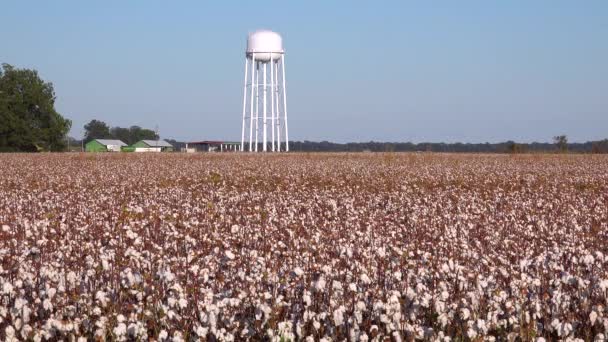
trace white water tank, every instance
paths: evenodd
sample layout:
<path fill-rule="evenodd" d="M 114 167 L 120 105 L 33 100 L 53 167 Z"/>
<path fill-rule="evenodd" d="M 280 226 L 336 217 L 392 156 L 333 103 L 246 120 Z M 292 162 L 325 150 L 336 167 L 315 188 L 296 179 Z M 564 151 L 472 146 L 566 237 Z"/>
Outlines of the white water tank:
<path fill-rule="evenodd" d="M 268 62 L 272 59 L 276 61 L 280 59 L 284 52 L 282 42 L 282 38 L 278 33 L 268 30 L 259 30 L 249 34 L 247 42 L 246 57 L 250 60 L 255 52 L 255 61 Z"/>

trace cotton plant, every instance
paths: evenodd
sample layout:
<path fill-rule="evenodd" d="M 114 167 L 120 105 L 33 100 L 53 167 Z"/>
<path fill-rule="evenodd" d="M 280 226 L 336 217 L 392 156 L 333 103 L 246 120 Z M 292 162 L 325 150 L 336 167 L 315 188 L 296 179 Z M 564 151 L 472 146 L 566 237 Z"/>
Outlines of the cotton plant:
<path fill-rule="evenodd" d="M 470 340 L 604 340 L 608 334 L 608 207 L 608 159 L 598 156 L 527 156 L 512 158 L 495 155 L 396 155 L 388 162 L 383 154 L 361 156 L 356 154 L 268 156 L 214 155 L 4 155 L 0 157 L 0 340 L 155 340 L 159 341 L 252 340 L 372 341 L 425 339 L 435 341 Z"/>

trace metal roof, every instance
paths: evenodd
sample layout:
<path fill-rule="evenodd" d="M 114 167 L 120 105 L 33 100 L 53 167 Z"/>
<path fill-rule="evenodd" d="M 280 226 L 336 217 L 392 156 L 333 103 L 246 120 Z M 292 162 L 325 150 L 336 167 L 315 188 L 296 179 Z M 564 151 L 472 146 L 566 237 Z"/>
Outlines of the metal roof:
<path fill-rule="evenodd" d="M 143 142 L 149 146 L 154 147 L 172 147 L 174 146 L 164 140 L 142 140 L 142 142 Z"/>
<path fill-rule="evenodd" d="M 93 139 L 95 140 L 101 144 L 104 145 L 115 145 L 122 146 L 126 146 L 128 145 L 120 140 L 114 139 Z"/>

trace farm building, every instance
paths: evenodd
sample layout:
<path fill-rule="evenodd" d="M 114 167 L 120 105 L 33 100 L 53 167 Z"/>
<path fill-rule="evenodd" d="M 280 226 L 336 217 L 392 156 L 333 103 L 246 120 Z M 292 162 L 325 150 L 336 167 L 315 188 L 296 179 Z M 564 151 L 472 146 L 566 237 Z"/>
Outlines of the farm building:
<path fill-rule="evenodd" d="M 94 139 L 90 141 L 85 145 L 85 152 L 120 152 L 122 147 L 128 146 L 120 140 L 110 139 Z"/>
<path fill-rule="evenodd" d="M 221 152 L 238 151 L 240 147 L 240 142 L 208 141 L 196 141 L 192 142 L 187 142 L 185 150 L 188 152 Z"/>
<path fill-rule="evenodd" d="M 174 146 L 164 140 L 141 140 L 130 146 L 135 148 L 135 152 L 142 151 L 155 151 L 170 152 L 174 150 Z"/>

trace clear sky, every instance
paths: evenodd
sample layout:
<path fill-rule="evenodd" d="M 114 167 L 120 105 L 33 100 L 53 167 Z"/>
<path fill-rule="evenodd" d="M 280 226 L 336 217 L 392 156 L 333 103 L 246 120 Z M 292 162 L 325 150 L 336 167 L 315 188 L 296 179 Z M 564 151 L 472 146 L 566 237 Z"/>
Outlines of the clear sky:
<path fill-rule="evenodd" d="M 0 7 L 0 62 L 35 69 L 55 86 L 58 110 L 73 121 L 72 136 L 81 137 L 84 124 L 95 117 L 114 126 L 159 127 L 161 136 L 180 140 L 207 139 L 240 140 L 244 54 L 247 33 L 260 28 L 273 29 L 283 35 L 286 57 L 290 137 L 296 140 L 363 141 L 435 141 L 495 142 L 511 139 L 519 141 L 550 141 L 552 136 L 566 133 L 572 142 L 608 138 L 608 0 L 563 1 L 559 0 L 467 1 L 207 1 L 4 1 Z"/>

